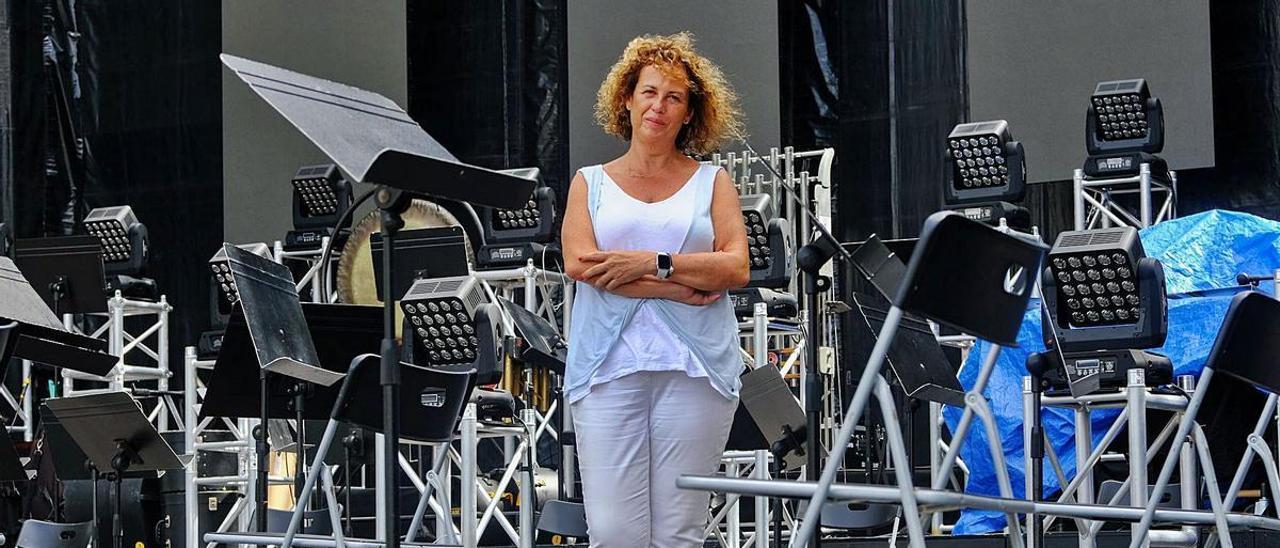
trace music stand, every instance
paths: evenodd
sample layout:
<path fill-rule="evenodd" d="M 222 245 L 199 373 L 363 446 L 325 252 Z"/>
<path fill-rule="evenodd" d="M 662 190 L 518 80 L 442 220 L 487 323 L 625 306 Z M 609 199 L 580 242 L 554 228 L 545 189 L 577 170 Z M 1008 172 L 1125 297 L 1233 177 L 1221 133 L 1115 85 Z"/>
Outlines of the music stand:
<path fill-rule="evenodd" d="M 101 242 L 97 237 L 86 235 L 22 239 L 15 240 L 14 261 L 36 291 L 57 317 L 67 313 L 99 313 L 107 311 L 104 268 L 102 259 Z"/>
<path fill-rule="evenodd" d="M 182 469 L 184 464 L 155 429 L 134 399 L 124 392 L 110 392 L 80 397 L 50 399 L 46 404 L 82 451 L 86 454 L 96 470 L 113 470 L 116 495 L 114 503 L 113 534 L 115 548 L 121 548 L 123 540 L 121 489 L 125 472 L 159 472 Z"/>
<path fill-rule="evenodd" d="M 461 226 L 450 226 L 405 230 L 399 233 L 395 240 L 398 265 L 397 270 L 391 274 L 394 300 L 405 294 L 417 278 L 441 278 L 469 275 L 470 267 L 467 260 L 466 239 Z M 382 268 L 383 240 L 380 233 L 374 233 L 371 238 L 370 247 L 377 299 L 385 300 Z"/>
<path fill-rule="evenodd" d="M 564 376 L 567 357 L 567 347 L 562 337 L 547 320 L 536 315 L 510 300 L 500 296 L 496 299 L 506 314 L 511 318 L 516 337 L 524 342 L 515 351 L 515 358 L 531 365 L 547 369 Z"/>
<path fill-rule="evenodd" d="M 405 225 L 402 216 L 415 194 L 438 197 L 513 210 L 528 202 L 537 181 L 462 163 L 422 129 L 405 111 L 382 95 L 222 53 L 220 60 L 355 181 L 379 185 L 373 196 L 382 214 L 382 236 L 389 252 L 383 254 L 383 287 L 395 287 L 392 279 L 395 235 Z M 399 386 L 397 374 L 398 358 L 395 339 L 396 319 L 394 299 L 384 299 L 384 336 L 381 346 L 381 376 L 384 390 L 383 411 L 386 420 L 383 468 L 386 489 L 383 494 L 387 513 L 385 536 L 388 548 L 399 548 L 397 520 L 399 504 L 397 475 Z"/>
<path fill-rule="evenodd" d="M 264 377 L 259 365 L 248 322 L 238 304 L 229 318 L 222 345 L 209 380 L 199 417 L 232 417 L 259 418 L 265 426 L 269 419 L 294 419 L 301 425 L 306 420 L 325 420 L 337 397 L 339 384 L 325 386 L 304 383 L 272 383 L 273 377 Z M 305 331 L 313 343 L 318 365 L 330 374 L 343 378 L 354 356 L 377 351 L 383 334 L 380 321 L 381 308 L 363 305 L 300 303 Z M 265 519 L 267 468 L 261 465 L 258 471 L 258 515 Z M 300 434 L 295 449 L 301 463 L 307 463 L 305 435 Z M 260 439 L 256 450 L 260 462 L 266 462 L 269 447 L 266 439 Z M 299 465 L 297 477 L 302 478 L 306 473 Z M 260 385 L 257 391 L 244 389 L 255 384 Z M 260 518 L 257 523 L 262 531 L 266 530 Z"/>
<path fill-rule="evenodd" d="M 783 459 L 779 469 L 795 469 L 803 465 L 803 453 L 797 454 L 789 452 L 779 456 L 774 448 L 782 449 L 802 445 L 806 423 L 804 411 L 783 380 L 778 368 L 766 365 L 743 374 L 739 399 L 766 442 L 766 447 Z"/>
<path fill-rule="evenodd" d="M 955 407 L 964 407 L 964 391 L 927 322 L 914 314 L 903 312 L 899 331 L 890 345 L 886 362 L 898 385 L 909 398 L 939 403 Z M 874 333 L 879 333 L 892 304 L 891 300 L 897 293 L 906 274 L 906 264 L 876 236 L 872 235 L 854 251 L 852 262 L 858 273 L 873 287 L 873 291 L 860 292 L 862 298 L 857 300 L 859 310 Z"/>
<path fill-rule="evenodd" d="M 29 283 L 13 261 L 5 257 L 0 257 L 0 326 L 17 322 L 17 326 L 10 329 L 6 339 L 9 347 L 3 351 L 12 356 L 58 367 L 65 367 L 93 375 L 106 376 L 115 366 L 118 359 L 106 353 L 107 342 L 68 331 Z"/>

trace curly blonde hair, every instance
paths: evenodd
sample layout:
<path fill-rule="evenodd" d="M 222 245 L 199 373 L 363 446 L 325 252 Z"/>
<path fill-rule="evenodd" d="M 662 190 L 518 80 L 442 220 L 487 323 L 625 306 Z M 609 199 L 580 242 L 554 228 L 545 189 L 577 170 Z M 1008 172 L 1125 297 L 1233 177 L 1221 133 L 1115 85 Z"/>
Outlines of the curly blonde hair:
<path fill-rule="evenodd" d="M 719 149 L 722 142 L 728 138 L 744 138 L 742 114 L 737 104 L 737 95 L 718 66 L 695 51 L 693 35 L 686 31 L 671 35 L 644 35 L 631 40 L 600 86 L 595 107 L 595 119 L 606 132 L 629 142 L 632 136 L 632 129 L 625 103 L 635 90 L 640 72 L 646 66 L 655 66 L 667 77 L 685 83 L 689 89 L 689 107 L 693 117 L 677 136 L 676 147 L 687 154 L 705 156 Z"/>

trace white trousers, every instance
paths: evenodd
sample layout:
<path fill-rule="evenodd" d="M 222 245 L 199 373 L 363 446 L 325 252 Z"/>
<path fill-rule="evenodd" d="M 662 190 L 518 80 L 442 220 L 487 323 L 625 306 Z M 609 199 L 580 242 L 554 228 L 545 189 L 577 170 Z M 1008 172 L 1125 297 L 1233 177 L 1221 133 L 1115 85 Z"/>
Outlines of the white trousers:
<path fill-rule="evenodd" d="M 683 474 L 711 474 L 717 472 L 738 402 L 719 395 L 706 378 L 692 378 L 683 372 L 649 372 L 641 371 L 592 387 L 590 393 L 572 405 L 590 546 L 608 548 L 675 548 L 703 546 L 703 532 L 708 519 L 709 493 L 678 489 L 674 481 Z"/>

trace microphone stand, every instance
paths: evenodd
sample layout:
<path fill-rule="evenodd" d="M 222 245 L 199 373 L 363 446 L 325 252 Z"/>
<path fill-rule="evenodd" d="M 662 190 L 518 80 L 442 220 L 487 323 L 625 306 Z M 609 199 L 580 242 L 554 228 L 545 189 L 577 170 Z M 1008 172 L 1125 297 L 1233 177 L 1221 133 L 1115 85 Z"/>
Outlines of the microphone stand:
<path fill-rule="evenodd" d="M 820 477 L 823 465 L 819 443 L 821 399 L 820 369 L 818 365 L 821 334 L 821 323 L 819 307 L 819 294 L 830 288 L 831 279 L 818 274 L 821 267 L 837 255 L 846 260 L 852 260 L 852 256 L 839 242 L 801 199 L 795 188 L 788 184 L 775 168 L 763 159 L 746 140 L 741 140 L 751 155 L 771 172 L 775 180 L 787 190 L 786 194 L 809 219 L 814 231 L 809 236 L 809 242 L 799 248 L 796 254 L 797 265 L 804 274 L 801 283 L 805 296 L 807 314 L 805 395 L 806 430 L 808 450 L 805 480 L 816 481 Z M 808 545 L 816 548 L 821 545 L 821 527 L 816 527 Z"/>

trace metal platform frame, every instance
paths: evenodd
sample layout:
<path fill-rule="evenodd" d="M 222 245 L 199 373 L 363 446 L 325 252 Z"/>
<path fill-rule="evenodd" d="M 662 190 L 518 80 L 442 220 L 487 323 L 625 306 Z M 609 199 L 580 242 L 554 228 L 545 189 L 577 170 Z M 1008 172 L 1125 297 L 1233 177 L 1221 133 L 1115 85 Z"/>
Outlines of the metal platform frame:
<path fill-rule="evenodd" d="M 61 374 L 63 385 L 63 396 L 74 396 L 130 390 L 129 383 L 148 381 L 156 381 L 158 394 L 155 405 L 145 412 L 149 420 L 162 432 L 170 429 L 171 418 L 179 420 L 182 415 L 172 396 L 167 393 L 172 372 L 170 368 L 169 317 L 173 309 L 163 294 L 154 302 L 126 298 L 118 290 L 107 301 L 107 313 L 84 315 L 107 318 L 105 323 L 87 336 L 107 339 L 108 353 L 118 357 L 118 363 L 107 376 L 98 376 L 63 368 Z M 125 326 L 125 318 L 154 316 L 154 321 L 137 333 L 130 333 Z M 156 361 L 156 366 L 141 366 L 128 364 L 129 355 L 138 351 Z M 76 381 L 89 381 L 106 383 L 108 387 L 87 389 L 76 387 Z M 67 330 L 76 330 L 74 314 L 64 314 L 62 319 Z M 146 341 L 154 337 L 155 341 L 149 345 Z"/>
<path fill-rule="evenodd" d="M 1150 164 L 1144 162 L 1139 165 L 1139 174 L 1134 176 L 1107 178 L 1091 178 L 1086 176 L 1081 168 L 1073 171 L 1074 231 L 1114 226 L 1131 226 L 1140 229 L 1177 217 L 1177 173 L 1170 169 L 1168 181 L 1160 180 L 1152 174 Z M 1114 201 L 1113 196 L 1138 194 L 1139 210 L 1135 213 Z M 1156 194 L 1162 194 L 1163 198 L 1158 210 L 1154 210 Z"/>
<path fill-rule="evenodd" d="M 1135 369 L 1128 372 L 1127 385 L 1121 389 L 1079 397 L 1065 396 L 1044 396 L 1042 406 L 1071 409 L 1074 413 L 1076 474 L 1069 482 L 1048 438 L 1044 440 L 1046 453 L 1052 469 L 1063 488 L 1056 501 L 1062 503 L 1118 505 L 1123 496 L 1128 495 L 1131 506 L 1142 507 L 1148 499 L 1147 467 L 1152 457 L 1165 446 L 1186 409 L 1188 399 L 1180 395 L 1155 393 L 1145 384 L 1145 370 Z M 1094 469 L 1103 459 L 1103 455 L 1122 429 L 1127 429 L 1129 447 L 1142 447 L 1143 451 L 1131 451 L 1127 457 L 1129 476 L 1110 500 L 1097 501 L 1094 491 Z M 1182 453 L 1180 479 L 1182 510 L 1197 509 L 1199 476 L 1192 445 L 1184 444 L 1179 448 Z M 1152 540 L 1162 546 L 1195 546 L 1199 538 L 1199 528 L 1194 525 L 1185 525 L 1177 531 L 1153 531 Z M 1120 409 L 1120 414 L 1095 448 L 1092 441 L 1091 411 L 1097 409 Z M 1148 429 L 1145 410 L 1167 410 L 1174 413 L 1149 447 L 1146 442 Z M 1095 546 L 1098 534 L 1105 522 L 1080 519 L 1077 523 L 1079 544 L 1082 548 Z M 1030 423 L 1032 408 L 1031 377 L 1024 377 L 1023 388 L 1024 447 L 1031 447 L 1031 429 L 1024 426 Z M 1185 375 L 1177 378 L 1177 386 L 1187 394 L 1195 393 L 1195 379 Z M 1026 485 L 1026 498 L 1030 501 L 1033 482 L 1028 478 Z M 1026 470 L 1031 470 L 1030 451 L 1025 456 Z M 1054 515 L 1045 520 L 1045 528 L 1057 520 Z M 1034 548 L 1033 537 L 1028 536 L 1029 546 Z M 1032 517 L 1028 516 L 1027 526 L 1029 531 Z"/>

